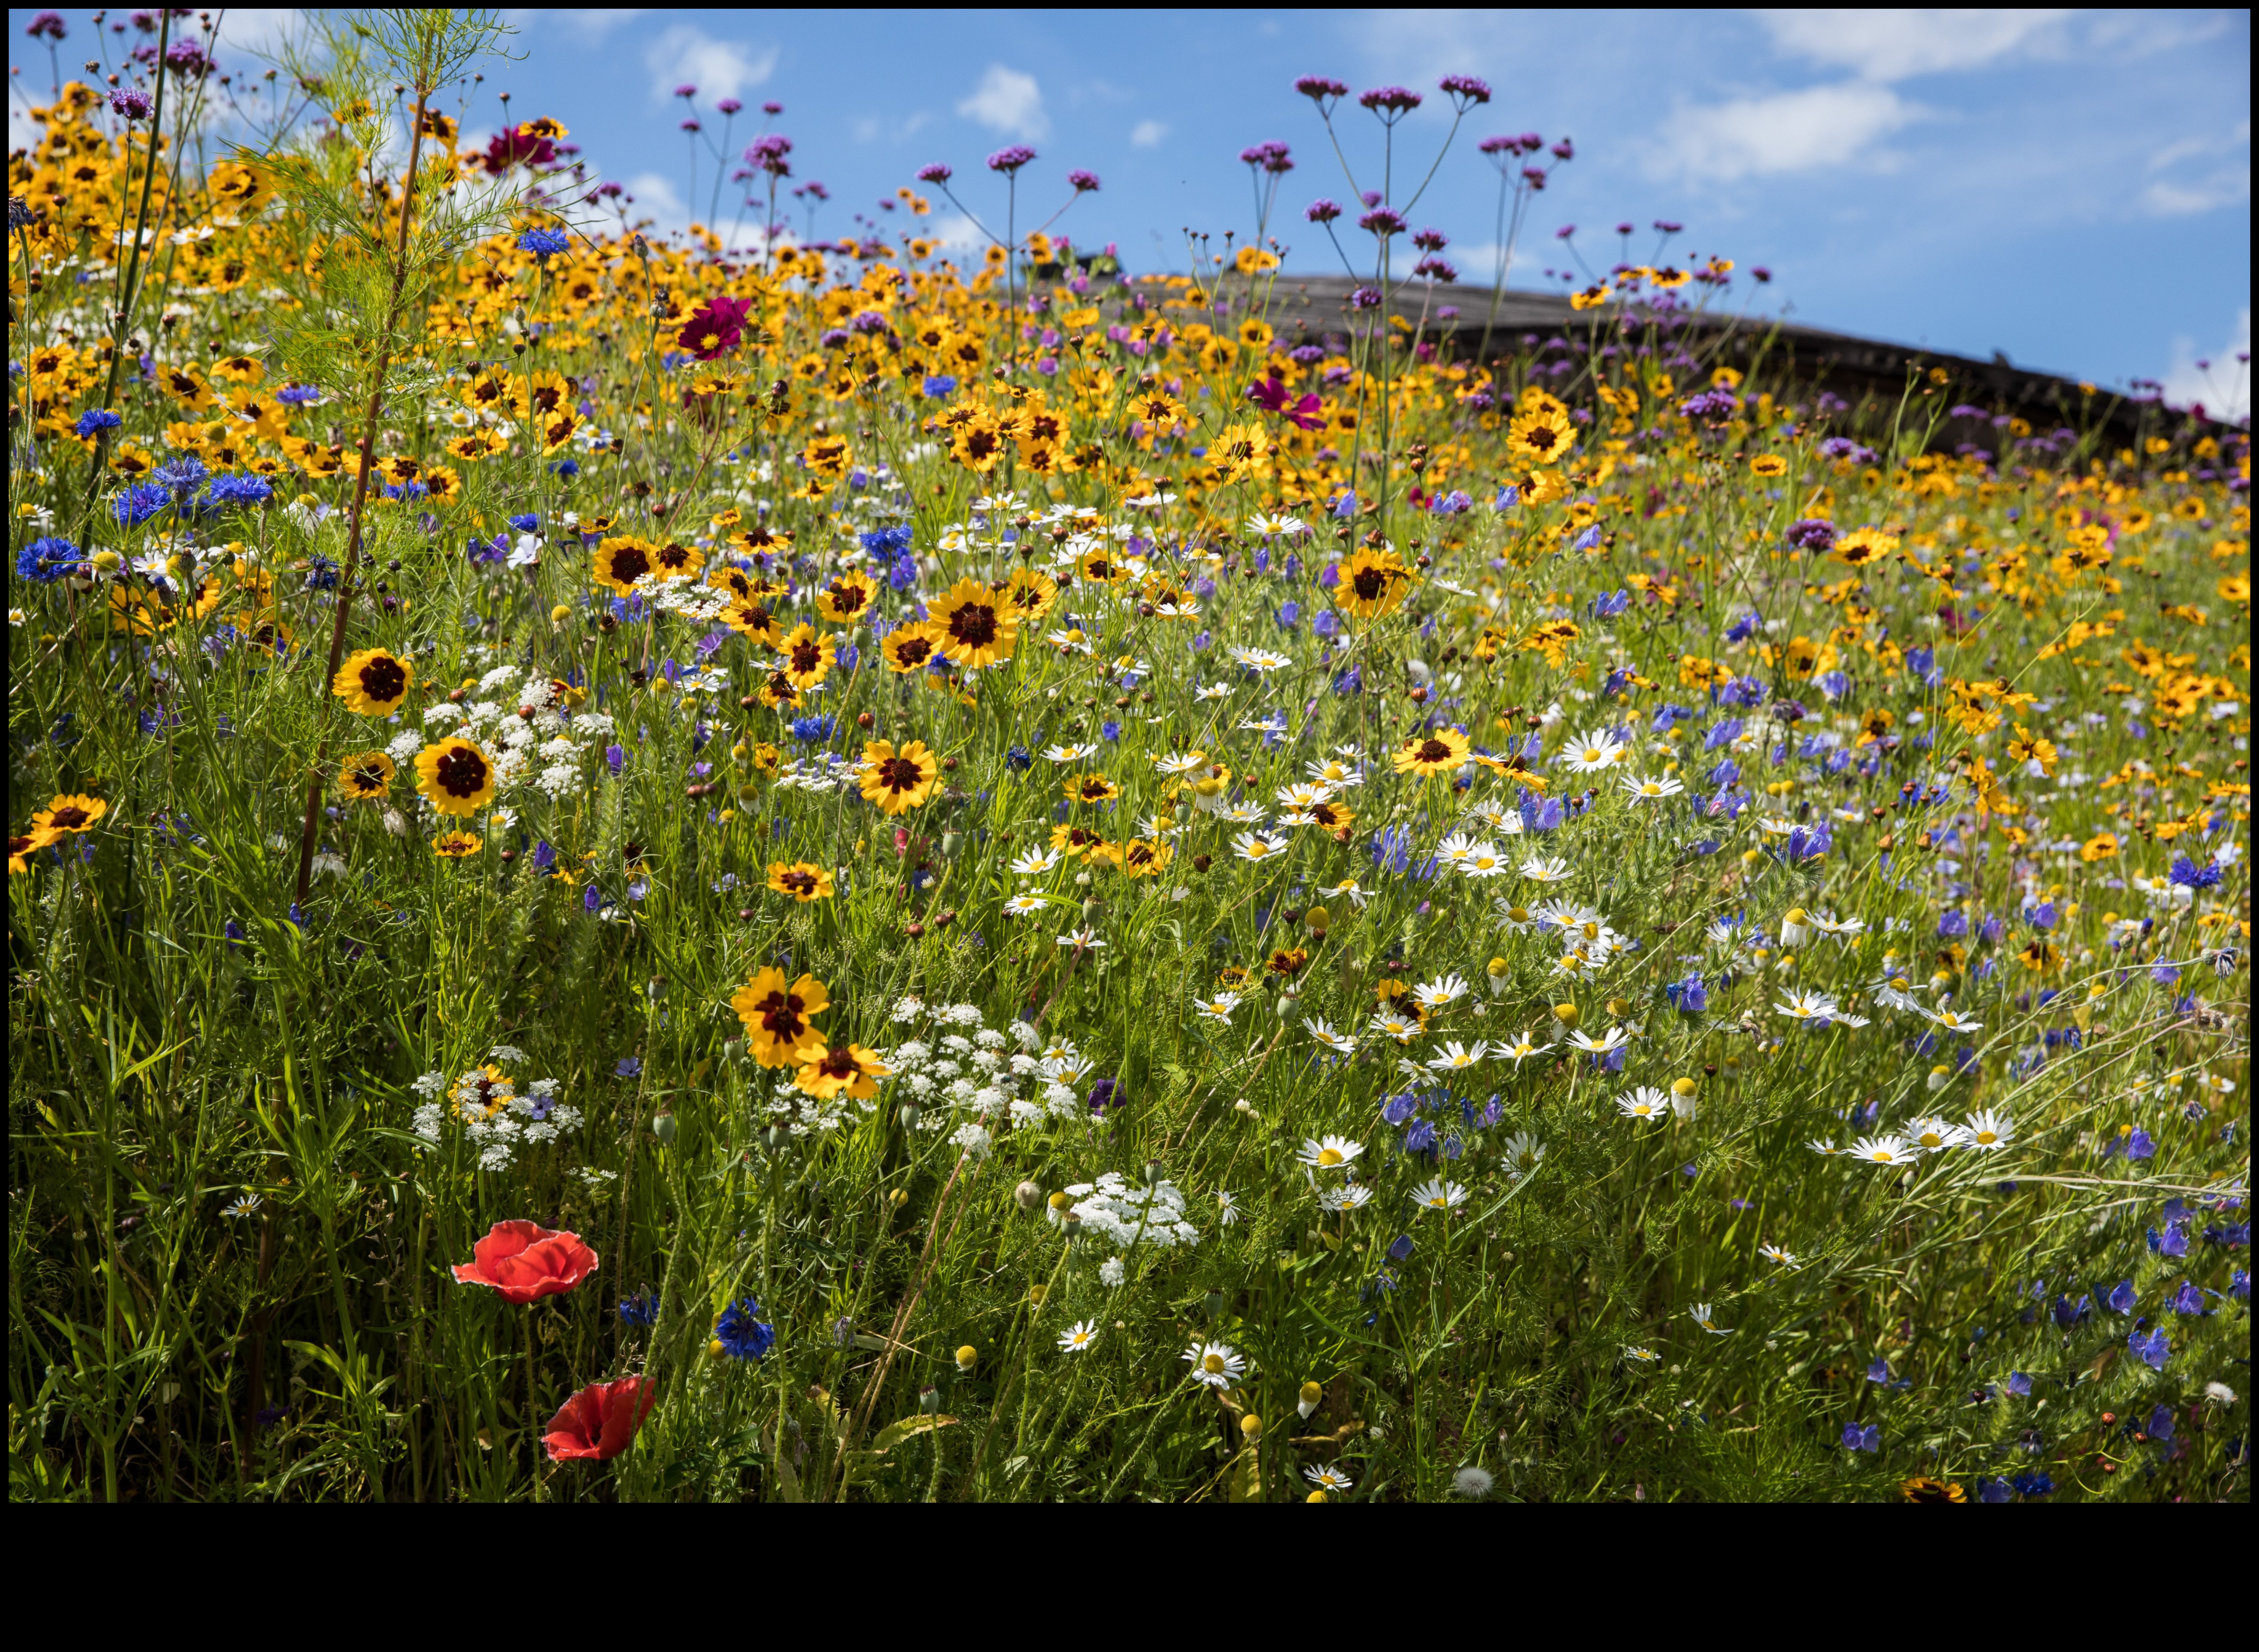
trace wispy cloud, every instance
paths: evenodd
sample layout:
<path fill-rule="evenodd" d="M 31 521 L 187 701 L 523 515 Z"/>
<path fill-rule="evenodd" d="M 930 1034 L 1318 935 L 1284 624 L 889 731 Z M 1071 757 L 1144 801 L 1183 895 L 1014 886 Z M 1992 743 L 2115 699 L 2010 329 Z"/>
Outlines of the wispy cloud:
<path fill-rule="evenodd" d="M 1158 146 L 1168 136 L 1170 128 L 1166 124 L 1156 119 L 1148 118 L 1138 123 L 1130 133 L 1130 142 L 1134 148 L 1151 148 Z"/>
<path fill-rule="evenodd" d="M 1882 84 L 1925 75 L 1978 69 L 2048 40 L 2069 13 L 2066 9 L 1811 9 L 1766 11 L 1757 15 L 1782 52 L 1830 68 L 1849 69 L 1863 80 Z"/>
<path fill-rule="evenodd" d="M 1650 155 L 1650 169 L 1661 175 L 1680 175 L 1691 181 L 1729 182 L 1744 178 L 1840 167 L 1872 158 L 1869 152 L 1878 140 L 1922 117 L 1925 110 L 1905 102 L 1888 87 L 1855 82 L 1681 109 L 1667 119 Z"/>
<path fill-rule="evenodd" d="M 2141 203 L 2152 215 L 2168 217 L 2190 216 L 2241 203 L 2249 197 L 2249 121 L 2239 121 L 2229 135 L 2187 138 L 2163 146 L 2149 159 L 2149 173 L 2177 174 L 2155 177 L 2141 190 Z M 2201 162 L 2192 174 L 2184 162 Z"/>
<path fill-rule="evenodd" d="M 647 14 L 644 9 L 572 8 L 550 9 L 541 15 L 547 20 L 554 21 L 580 40 L 588 44 L 602 43 L 617 26 Z"/>
<path fill-rule="evenodd" d="M 653 97 L 663 102 L 681 85 L 692 85 L 705 100 L 732 97 L 766 81 L 774 70 L 780 53 L 773 47 L 757 48 L 745 42 L 716 39 L 695 25 L 675 25 L 664 31 L 648 47 L 645 59 Z"/>
<path fill-rule="evenodd" d="M 1038 83 L 1033 76 L 999 64 L 991 64 L 976 90 L 956 105 L 957 113 L 1002 135 L 1033 142 L 1044 139 L 1051 129 Z"/>
<path fill-rule="evenodd" d="M 2184 336 L 2176 338 L 2172 365 L 2162 377 L 2167 399 L 2173 405 L 2184 407 L 2201 402 L 2211 415 L 2234 419 L 2248 417 L 2251 403 L 2248 357 L 2251 348 L 2251 313 L 2248 305 L 2240 311 L 2231 340 L 2214 355 L 2198 356 L 2193 340 Z"/>

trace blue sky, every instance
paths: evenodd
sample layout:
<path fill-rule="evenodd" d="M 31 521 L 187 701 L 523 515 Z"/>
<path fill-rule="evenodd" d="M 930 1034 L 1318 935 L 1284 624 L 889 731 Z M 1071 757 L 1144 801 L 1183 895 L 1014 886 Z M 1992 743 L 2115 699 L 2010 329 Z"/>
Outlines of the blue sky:
<path fill-rule="evenodd" d="M 1047 213 L 1076 166 L 1105 180 L 1058 225 L 1081 243 L 1115 241 L 1131 268 L 1185 267 L 1183 229 L 1252 229 L 1245 146 L 1281 139 L 1295 155 L 1272 227 L 1292 245 L 1289 269 L 1339 269 L 1302 206 L 1350 192 L 1297 75 L 1330 74 L 1358 89 L 1397 81 L 1429 95 L 1396 135 L 1415 179 L 1450 125 L 1436 80 L 1455 71 L 1482 75 L 1497 95 L 1470 117 L 1412 217 L 1446 232 L 1464 281 L 1488 281 L 1496 180 L 1474 143 L 1494 132 L 1572 135 L 1578 153 L 1537 202 L 1514 283 L 1543 287 L 1559 225 L 1574 222 L 1587 258 L 1614 261 L 1616 221 L 1685 223 L 1672 253 L 1719 253 L 1776 273 L 1762 300 L 1806 323 L 2094 378 L 2164 380 L 2175 400 L 2222 404 L 2249 346 L 2249 24 L 2247 11 L 517 11 L 517 62 L 495 66 L 481 92 L 510 91 L 512 116 L 556 115 L 595 165 L 666 225 L 685 222 L 693 182 L 676 84 L 695 83 L 702 117 L 721 96 L 782 103 L 796 181 L 822 180 L 834 197 L 815 227 L 834 237 L 930 160 L 955 166 L 968 204 L 986 217 L 1001 200 L 980 159 L 1008 140 L 1038 150 L 1023 186 Z M 1353 107 L 1335 116 L 1361 183 L 1379 169 L 1379 125 Z M 292 25 L 289 14 L 239 12 L 224 27 L 246 46 Z M 11 65 L 46 76 L 11 10 Z M 467 112 L 472 129 L 499 125 L 500 105 L 487 96 Z M 716 173 L 702 150 L 695 179 L 700 219 Z"/>

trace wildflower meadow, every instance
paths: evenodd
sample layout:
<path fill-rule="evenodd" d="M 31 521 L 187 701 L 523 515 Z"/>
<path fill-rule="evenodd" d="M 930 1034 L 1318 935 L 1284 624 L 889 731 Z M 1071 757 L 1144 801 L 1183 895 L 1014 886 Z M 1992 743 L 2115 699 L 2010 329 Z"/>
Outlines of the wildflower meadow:
<path fill-rule="evenodd" d="M 1422 177 L 1492 167 L 1505 245 L 1573 143 L 1498 129 L 1508 97 L 1468 75 L 1416 89 L 1303 79 L 1299 131 L 1247 150 L 1248 217 L 1191 235 L 1189 276 L 1142 274 L 1106 242 L 1103 181 L 1025 146 L 936 160 L 847 239 L 796 234 L 783 111 L 718 105 L 712 222 L 663 235 L 541 110 L 467 144 L 466 105 L 508 30 L 486 13 L 326 13 L 271 62 L 218 61 L 204 14 L 162 10 L 116 33 L 46 12 L 15 46 L 39 135 L 10 155 L 9 1449 L 17 1499 L 969 1501 L 2240 1500 L 2248 1496 L 2248 442 L 2246 430 L 2071 386 L 2057 421 L 1977 403 L 1942 365 L 1875 395 L 1791 372 L 1754 274 L 1657 234 L 1532 331 L 1421 215 Z M 1345 272 L 1347 298 L 1296 304 L 1286 243 Z M 1397 119 L 1424 101 L 1457 115 L 1443 150 L 1409 153 Z M 968 253 L 928 230 L 945 208 L 986 238 Z"/>

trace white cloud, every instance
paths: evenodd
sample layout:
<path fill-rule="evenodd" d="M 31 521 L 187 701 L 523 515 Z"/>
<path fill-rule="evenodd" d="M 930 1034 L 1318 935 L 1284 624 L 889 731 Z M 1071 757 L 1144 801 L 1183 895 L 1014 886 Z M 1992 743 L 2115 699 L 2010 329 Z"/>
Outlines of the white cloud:
<path fill-rule="evenodd" d="M 714 39 L 695 25 L 677 25 L 666 29 L 652 44 L 645 55 L 654 97 L 662 102 L 670 97 L 678 85 L 694 85 L 707 103 L 720 98 L 735 96 L 766 82 L 773 71 L 780 55 L 775 47 L 756 49 L 743 42 Z"/>
<path fill-rule="evenodd" d="M 1768 11 L 1758 15 L 1779 49 L 1808 61 L 1851 70 L 1866 80 L 1883 83 L 1923 75 L 1978 68 L 2041 41 L 2070 13 L 2063 9 L 1816 9 Z"/>
<path fill-rule="evenodd" d="M 2184 337 L 2176 338 L 2172 365 L 2163 376 L 2166 399 L 2174 405 L 2184 407 L 2201 402 L 2211 415 L 2233 420 L 2248 417 L 2250 408 L 2250 381 L 2248 358 L 2251 348 L 2251 312 L 2248 306 L 2241 310 L 2232 339 L 2216 354 L 2200 358 L 2196 355 L 2192 339 Z"/>
<path fill-rule="evenodd" d="M 646 14 L 643 9 L 560 8 L 549 10 L 538 15 L 554 21 L 581 40 L 589 44 L 601 43 L 618 25 Z"/>
<path fill-rule="evenodd" d="M 631 221 L 645 217 L 654 218 L 660 231 L 672 231 L 686 228 L 691 217 L 679 191 L 664 174 L 648 171 L 637 174 L 624 182 L 626 194 L 633 199 L 630 210 Z"/>
<path fill-rule="evenodd" d="M 266 62 L 265 54 L 277 51 L 287 41 L 300 36 L 306 31 L 303 14 L 296 9 L 231 9 L 221 16 L 215 54 L 228 47 Z M 246 66 L 231 59 L 223 67 L 239 71 Z"/>
<path fill-rule="evenodd" d="M 1651 170 L 1705 182 L 1725 182 L 1742 178 L 1843 167 L 1859 160 L 1873 143 L 1923 116 L 1924 110 L 1904 102 L 1889 88 L 1853 82 L 1679 110 L 1664 124 L 1659 146 L 1650 153 Z"/>
<path fill-rule="evenodd" d="M 2238 150 L 2248 150 L 2250 132 L 2248 119 L 2238 122 L 2227 138 L 2201 137 L 2184 139 L 2166 146 L 2152 156 L 2148 167 L 2152 174 L 2165 172 L 2187 160 L 2208 162 L 2201 175 L 2158 178 L 2148 184 L 2141 192 L 2142 205 L 2153 215 L 2168 217 L 2195 215 L 2247 200 L 2249 193 L 2248 158 L 2233 159 Z"/>
<path fill-rule="evenodd" d="M 922 234 L 937 242 L 944 251 L 961 256 L 977 254 L 984 251 L 988 243 L 987 238 L 968 217 L 960 212 L 941 212 L 931 217 L 920 231 Z"/>
<path fill-rule="evenodd" d="M 1051 127 L 1035 77 L 999 64 L 991 64 L 975 91 L 956 105 L 957 113 L 999 133 L 1032 142 L 1046 137 Z"/>
<path fill-rule="evenodd" d="M 1166 124 L 1150 118 L 1139 122 L 1133 129 L 1130 136 L 1130 141 L 1133 147 L 1150 148 L 1158 146 L 1168 135 L 1170 129 Z"/>

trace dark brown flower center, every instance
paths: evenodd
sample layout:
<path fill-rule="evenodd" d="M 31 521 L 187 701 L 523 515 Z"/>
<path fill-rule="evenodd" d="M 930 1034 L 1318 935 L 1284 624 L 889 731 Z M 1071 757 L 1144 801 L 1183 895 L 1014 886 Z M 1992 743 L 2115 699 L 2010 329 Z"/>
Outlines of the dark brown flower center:
<path fill-rule="evenodd" d="M 921 764 L 913 759 L 898 756 L 884 761 L 879 767 L 879 776 L 881 785 L 891 790 L 900 791 L 913 789 L 923 783 L 925 778 Z"/>
<path fill-rule="evenodd" d="M 479 752 L 466 746 L 455 746 L 444 752 L 435 765 L 435 778 L 441 789 L 453 797 L 466 798 L 474 796 L 486 787 L 489 773 L 488 765 Z"/>
<path fill-rule="evenodd" d="M 903 666 L 914 667 L 924 662 L 933 652 L 931 640 L 923 637 L 911 637 L 899 644 L 896 651 L 896 658 Z"/>
<path fill-rule="evenodd" d="M 49 824 L 58 830 L 75 830 L 89 823 L 91 817 L 88 811 L 75 806 L 64 806 L 51 812 Z"/>
<path fill-rule="evenodd" d="M 786 892 L 795 894 L 813 894 L 817 887 L 817 879 L 813 874 L 802 872 L 788 872 L 783 875 L 780 880 Z"/>
<path fill-rule="evenodd" d="M 1378 600 L 1386 591 L 1390 581 L 1386 571 L 1377 568 L 1369 567 L 1358 570 L 1352 580 L 1352 588 L 1361 600 L 1370 601 Z"/>
<path fill-rule="evenodd" d="M 611 562 L 612 578 L 620 584 L 631 584 L 650 571 L 652 564 L 648 554 L 638 547 L 622 547 L 614 552 Z"/>
<path fill-rule="evenodd" d="M 823 650 L 820 642 L 804 641 L 795 645 L 791 653 L 792 666 L 795 671 L 803 674 L 812 673 L 819 668 L 823 660 Z"/>
<path fill-rule="evenodd" d="M 1423 742 L 1419 750 L 1419 761 L 1429 764 L 1438 764 L 1448 760 L 1451 755 L 1451 748 L 1441 740 L 1431 737 Z"/>
<path fill-rule="evenodd" d="M 834 609 L 851 615 L 859 610 L 864 602 L 866 594 L 859 586 L 834 581 L 828 588 Z"/>
<path fill-rule="evenodd" d="M 953 639 L 974 649 L 987 646 L 994 642 L 999 633 L 999 626 L 995 608 L 986 604 L 966 603 L 950 616 L 946 627 Z"/>
<path fill-rule="evenodd" d="M 406 672 L 403 663 L 389 656 L 381 655 L 364 665 L 360 674 L 360 686 L 366 696 L 375 702 L 389 702 L 397 699 L 403 694 L 407 686 Z"/>

